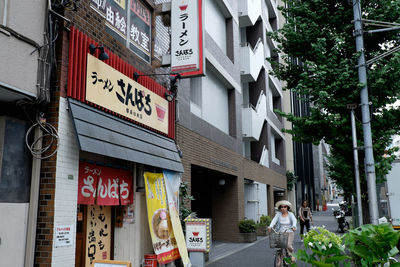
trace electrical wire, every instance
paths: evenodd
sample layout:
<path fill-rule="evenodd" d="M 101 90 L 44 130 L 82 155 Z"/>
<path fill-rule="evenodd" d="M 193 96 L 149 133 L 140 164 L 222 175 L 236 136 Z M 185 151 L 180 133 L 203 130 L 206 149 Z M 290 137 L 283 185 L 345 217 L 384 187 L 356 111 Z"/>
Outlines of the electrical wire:
<path fill-rule="evenodd" d="M 31 153 L 35 158 L 42 159 L 46 159 L 52 157 L 58 150 L 59 142 L 59 138 L 58 133 L 55 127 L 48 123 L 41 117 L 37 117 L 37 122 L 29 128 L 26 134 L 25 139 L 26 144 Z M 29 138 L 32 131 L 38 127 L 40 127 L 43 132 L 41 136 L 32 142 L 32 144 L 29 144 Z M 52 148 L 55 143 L 56 147 L 53 152 L 46 156 L 42 156 L 42 154 L 48 151 Z M 36 145 L 40 143 L 43 144 L 45 140 L 48 140 L 48 144 L 45 146 L 40 148 L 36 148 Z"/>

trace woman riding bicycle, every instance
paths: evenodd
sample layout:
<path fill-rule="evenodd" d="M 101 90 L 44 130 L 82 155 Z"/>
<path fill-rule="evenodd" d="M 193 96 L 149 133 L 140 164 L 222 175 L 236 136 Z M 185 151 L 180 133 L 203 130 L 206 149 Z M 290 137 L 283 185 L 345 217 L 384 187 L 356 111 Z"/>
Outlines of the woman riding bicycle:
<path fill-rule="evenodd" d="M 275 226 L 276 231 L 281 232 L 288 232 L 288 241 L 287 248 L 289 255 L 292 255 L 293 251 L 294 230 L 296 232 L 297 220 L 293 213 L 289 211 L 293 205 L 289 201 L 285 200 L 281 200 L 276 203 L 275 206 L 278 210 L 278 211 L 268 227 L 269 233 L 274 226 Z M 293 256 L 292 257 L 292 261 L 295 260 Z"/>

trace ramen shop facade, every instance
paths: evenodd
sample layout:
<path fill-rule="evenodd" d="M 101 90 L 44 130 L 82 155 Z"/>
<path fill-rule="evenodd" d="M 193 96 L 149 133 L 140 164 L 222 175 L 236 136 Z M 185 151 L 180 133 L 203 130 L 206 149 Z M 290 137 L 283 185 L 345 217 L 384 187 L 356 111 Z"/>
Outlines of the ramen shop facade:
<path fill-rule="evenodd" d="M 146 171 L 155 173 L 165 171 L 184 172 L 175 142 L 175 103 L 165 100 L 166 88 L 147 76 L 140 76 L 135 81 L 133 73 L 143 73 L 140 69 L 124 60 L 105 47 L 108 59 L 102 61 L 100 48 L 90 52 L 91 43 L 96 48 L 100 44 L 72 25 L 63 37 L 63 45 L 62 52 L 65 68 L 61 68 L 60 83 L 66 85 L 53 95 L 51 110 L 58 123 L 59 142 L 56 155 L 43 165 L 42 174 L 36 249 L 36 263 L 40 266 L 93 266 L 94 260 L 114 260 L 131 262 L 132 266 L 141 266 L 144 255 L 153 253 L 147 217 L 146 198 L 144 190 L 143 175 Z"/>

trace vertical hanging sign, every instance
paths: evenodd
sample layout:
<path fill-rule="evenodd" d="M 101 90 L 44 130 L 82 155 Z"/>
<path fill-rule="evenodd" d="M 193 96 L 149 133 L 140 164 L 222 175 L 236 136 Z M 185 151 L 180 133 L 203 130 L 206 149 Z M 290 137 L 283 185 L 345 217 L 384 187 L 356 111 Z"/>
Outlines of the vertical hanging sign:
<path fill-rule="evenodd" d="M 92 206 L 88 206 L 87 211 L 87 220 L 86 251 L 86 267 L 93 266 L 94 260 L 109 260 L 111 256 L 111 207 L 107 206 L 100 206 L 94 205 Z"/>
<path fill-rule="evenodd" d="M 130 7 L 130 16 L 129 39 L 129 48 L 141 57 L 148 62 L 150 62 L 151 56 L 151 13 L 150 9 L 139 0 L 132 0 Z"/>
<path fill-rule="evenodd" d="M 171 68 L 172 72 L 179 72 L 182 76 L 187 77 L 201 76 L 204 75 L 204 45 L 203 12 L 204 8 L 202 0 L 177 0 L 175 1 L 171 1 Z"/>
<path fill-rule="evenodd" d="M 147 207 L 149 226 L 154 250 L 159 264 L 164 265 L 175 260 L 180 258 L 180 256 L 173 230 L 167 201 L 164 177 L 162 173 L 155 173 L 145 172 L 144 175 Z"/>

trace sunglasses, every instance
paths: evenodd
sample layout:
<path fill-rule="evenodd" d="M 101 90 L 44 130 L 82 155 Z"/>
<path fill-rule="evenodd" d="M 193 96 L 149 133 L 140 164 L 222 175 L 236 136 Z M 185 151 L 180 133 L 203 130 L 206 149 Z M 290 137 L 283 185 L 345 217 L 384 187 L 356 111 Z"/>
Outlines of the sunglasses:
<path fill-rule="evenodd" d="M 280 208 L 288 208 L 288 206 L 280 206 Z"/>

